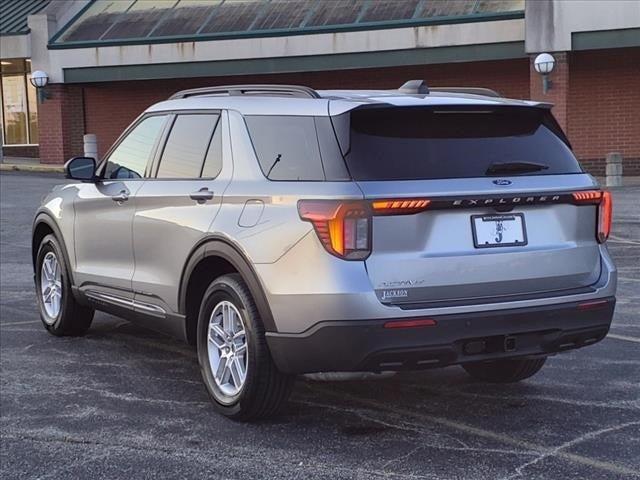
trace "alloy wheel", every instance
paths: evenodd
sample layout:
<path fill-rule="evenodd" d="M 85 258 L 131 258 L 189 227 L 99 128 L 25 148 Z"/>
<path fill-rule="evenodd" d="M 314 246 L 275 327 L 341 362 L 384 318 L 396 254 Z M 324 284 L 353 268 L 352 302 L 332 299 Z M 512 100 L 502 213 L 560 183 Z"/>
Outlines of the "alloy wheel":
<path fill-rule="evenodd" d="M 43 259 L 40 274 L 40 282 L 42 303 L 46 314 L 45 322 L 50 325 L 54 323 L 60 312 L 62 303 L 62 280 L 60 266 L 56 256 L 53 252 L 48 252 Z"/>
<path fill-rule="evenodd" d="M 230 301 L 221 301 L 216 305 L 211 314 L 208 327 L 207 338 L 208 357 L 212 374 L 219 389 L 225 397 L 234 397 L 241 391 L 246 379 L 248 363 L 247 338 L 243 319 L 237 308 Z"/>

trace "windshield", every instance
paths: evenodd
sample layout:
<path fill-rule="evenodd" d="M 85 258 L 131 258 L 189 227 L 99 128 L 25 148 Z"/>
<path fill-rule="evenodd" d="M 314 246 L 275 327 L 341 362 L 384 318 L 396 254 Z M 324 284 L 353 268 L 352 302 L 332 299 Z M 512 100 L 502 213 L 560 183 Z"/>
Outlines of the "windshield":
<path fill-rule="evenodd" d="M 354 180 L 406 180 L 479 177 L 495 175 L 536 175 L 582 173 L 580 166 L 565 141 L 557 124 L 548 111 L 530 107 L 485 107 L 448 106 L 444 107 L 402 107 L 364 108 L 352 111 L 350 121 L 350 147 L 346 157 L 348 167 Z"/>

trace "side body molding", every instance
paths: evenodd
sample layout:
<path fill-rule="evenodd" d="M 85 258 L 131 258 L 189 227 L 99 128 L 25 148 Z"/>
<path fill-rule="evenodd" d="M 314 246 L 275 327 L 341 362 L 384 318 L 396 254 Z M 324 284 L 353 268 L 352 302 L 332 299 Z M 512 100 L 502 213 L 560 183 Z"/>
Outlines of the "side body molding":
<path fill-rule="evenodd" d="M 187 310 L 186 299 L 189 280 L 197 264 L 202 260 L 209 257 L 218 257 L 230 263 L 245 281 L 257 306 L 266 331 L 271 332 L 277 332 L 276 325 L 263 288 L 255 271 L 240 249 L 221 236 L 209 236 L 201 241 L 193 250 L 184 268 L 180 282 L 178 302 L 180 314 L 185 315 Z"/>

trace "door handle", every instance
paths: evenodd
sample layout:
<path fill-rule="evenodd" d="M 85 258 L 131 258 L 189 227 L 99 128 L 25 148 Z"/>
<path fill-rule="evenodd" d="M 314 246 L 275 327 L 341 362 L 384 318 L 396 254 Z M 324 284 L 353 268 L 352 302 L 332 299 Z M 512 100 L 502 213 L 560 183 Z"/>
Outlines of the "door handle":
<path fill-rule="evenodd" d="M 120 193 L 111 197 L 113 201 L 120 203 L 127 201 L 129 198 L 128 192 L 125 190 L 121 190 Z"/>
<path fill-rule="evenodd" d="M 207 187 L 204 187 L 199 190 L 190 194 L 190 198 L 197 201 L 199 203 L 203 203 L 214 198 L 214 192 L 210 191 Z"/>

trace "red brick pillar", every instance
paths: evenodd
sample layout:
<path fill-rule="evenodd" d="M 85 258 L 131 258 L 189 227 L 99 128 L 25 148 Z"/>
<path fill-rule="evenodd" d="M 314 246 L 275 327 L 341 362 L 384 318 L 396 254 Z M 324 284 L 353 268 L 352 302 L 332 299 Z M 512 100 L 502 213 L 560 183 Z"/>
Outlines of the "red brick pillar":
<path fill-rule="evenodd" d="M 55 164 L 62 164 L 71 157 L 83 155 L 84 113 L 83 96 L 82 87 L 60 84 L 53 84 L 46 87 L 48 98 L 38 105 L 39 127 L 40 161 L 44 163 Z"/>
<path fill-rule="evenodd" d="M 536 55 L 531 56 L 530 61 L 530 95 L 533 100 L 549 102 L 554 104 L 552 112 L 564 131 L 568 134 L 568 107 L 569 85 L 569 69 L 568 54 L 565 52 L 556 52 L 552 54 L 556 61 L 554 69 L 549 75 L 550 87 L 547 93 L 543 93 L 543 85 L 542 76 L 535 71 L 534 62 Z"/>

